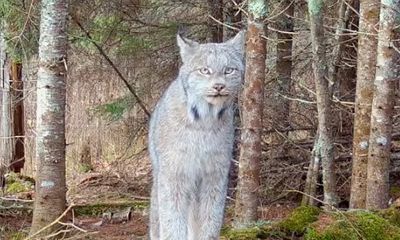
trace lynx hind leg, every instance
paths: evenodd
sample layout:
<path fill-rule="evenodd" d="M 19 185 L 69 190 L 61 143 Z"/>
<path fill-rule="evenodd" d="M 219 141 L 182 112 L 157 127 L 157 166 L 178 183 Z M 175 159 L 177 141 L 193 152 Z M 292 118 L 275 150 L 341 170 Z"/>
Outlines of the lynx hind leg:
<path fill-rule="evenodd" d="M 158 240 L 159 238 L 159 220 L 158 201 L 158 184 L 156 180 L 156 178 L 154 178 L 151 193 L 151 198 L 150 217 L 150 240 Z"/>

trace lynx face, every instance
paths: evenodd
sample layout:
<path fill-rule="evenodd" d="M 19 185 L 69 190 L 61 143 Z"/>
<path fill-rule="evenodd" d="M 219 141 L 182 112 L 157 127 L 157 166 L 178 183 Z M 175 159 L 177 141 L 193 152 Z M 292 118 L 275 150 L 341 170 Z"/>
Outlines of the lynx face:
<path fill-rule="evenodd" d="M 235 38 L 223 43 L 212 43 L 202 44 L 183 38 L 178 35 L 178 43 L 183 63 L 181 70 L 185 75 L 183 83 L 188 96 L 189 100 L 195 107 L 200 108 L 202 101 L 217 107 L 221 108 L 231 103 L 238 93 L 241 85 L 244 71 L 243 55 L 244 41 L 244 33 L 240 32 Z"/>

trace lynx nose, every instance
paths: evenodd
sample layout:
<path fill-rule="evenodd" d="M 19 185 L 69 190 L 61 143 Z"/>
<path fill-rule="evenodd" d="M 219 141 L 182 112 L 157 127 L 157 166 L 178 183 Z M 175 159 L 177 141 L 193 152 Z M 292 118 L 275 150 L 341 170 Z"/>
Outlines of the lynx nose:
<path fill-rule="evenodd" d="M 213 88 L 217 90 L 219 92 L 225 88 L 225 84 L 217 83 L 218 84 L 214 84 Z"/>

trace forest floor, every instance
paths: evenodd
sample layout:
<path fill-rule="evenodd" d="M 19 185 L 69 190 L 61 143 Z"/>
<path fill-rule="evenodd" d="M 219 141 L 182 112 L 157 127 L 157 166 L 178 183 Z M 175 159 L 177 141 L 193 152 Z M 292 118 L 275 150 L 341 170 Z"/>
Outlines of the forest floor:
<path fill-rule="evenodd" d="M 324 210 L 320 208 L 308 206 L 297 207 L 294 202 L 276 202 L 272 205 L 260 207 L 260 220 L 245 229 L 234 229 L 230 227 L 233 219 L 233 202 L 229 199 L 227 203 L 225 225 L 221 231 L 222 235 L 221 240 L 253 240 L 258 239 L 281 240 L 317 240 L 336 239 L 357 240 L 361 239 L 370 240 L 400 240 L 400 200 L 395 202 L 391 208 L 380 211 L 373 212 L 362 210 L 358 211 Z M 69 223 L 68 227 L 62 229 L 65 234 L 61 239 L 88 240 L 135 240 L 148 239 L 149 205 L 148 189 L 140 187 L 144 184 L 137 181 L 138 186 L 133 186 L 120 177 L 115 175 L 95 173 L 88 173 L 73 184 L 69 183 L 68 200 L 70 210 L 63 221 Z M 0 197 L 0 240 L 18 240 L 27 239 L 31 222 L 34 196 L 32 179 L 16 176 L 10 176 L 4 192 Z"/>
<path fill-rule="evenodd" d="M 136 188 L 134 192 L 129 193 L 124 185 L 120 183 L 117 177 L 113 176 L 96 173 L 90 173 L 78 180 L 76 184 L 72 184 L 69 191 L 69 202 L 74 204 L 73 211 L 66 216 L 67 221 L 74 224 L 77 228 L 70 227 L 69 236 L 63 239 L 87 239 L 98 240 L 102 239 L 119 240 L 124 240 L 147 239 L 148 225 L 149 218 L 148 215 L 148 190 Z M 6 189 L 6 192 L 0 199 L 0 240 L 16 240 L 25 239 L 29 230 L 31 223 L 33 201 L 31 199 L 34 194 L 31 186 L 23 191 L 23 187 L 15 187 L 22 185 L 26 187 L 28 185 L 26 179 L 19 179 L 15 177 Z M 273 205 L 260 208 L 260 214 L 262 217 L 261 221 L 276 221 L 285 218 L 296 206 L 292 203 L 276 203 Z M 228 207 L 226 211 L 226 223 L 229 224 L 233 217 L 232 202 L 228 202 Z M 12 194 L 7 193 L 7 189 L 14 189 L 18 189 L 18 193 Z"/>
<path fill-rule="evenodd" d="M 133 212 L 129 220 L 117 223 L 107 222 L 104 221 L 104 217 L 100 216 L 76 216 L 74 219 L 74 224 L 85 231 L 73 231 L 73 235 L 65 238 L 66 239 L 83 239 L 100 240 L 104 239 L 115 240 L 136 240 L 147 239 L 148 225 L 148 215 L 137 212 Z M 25 239 L 27 233 L 31 224 L 31 215 L 18 214 L 6 216 L 0 214 L 0 240 L 16 240 Z M 270 207 L 270 217 L 273 219 L 263 219 L 264 221 L 279 220 L 289 214 L 293 208 L 288 206 L 276 205 L 276 207 Z"/>

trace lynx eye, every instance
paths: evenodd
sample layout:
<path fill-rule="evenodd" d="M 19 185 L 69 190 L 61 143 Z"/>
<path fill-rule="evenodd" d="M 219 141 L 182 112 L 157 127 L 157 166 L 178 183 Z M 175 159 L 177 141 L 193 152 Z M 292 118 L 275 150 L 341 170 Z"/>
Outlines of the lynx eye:
<path fill-rule="evenodd" d="M 234 73 L 236 69 L 235 68 L 227 67 L 226 67 L 224 71 L 224 74 L 228 75 Z"/>
<path fill-rule="evenodd" d="M 198 70 L 201 74 L 206 75 L 210 75 L 211 73 L 210 69 L 205 67 L 204 67 L 202 68 L 201 68 Z"/>

